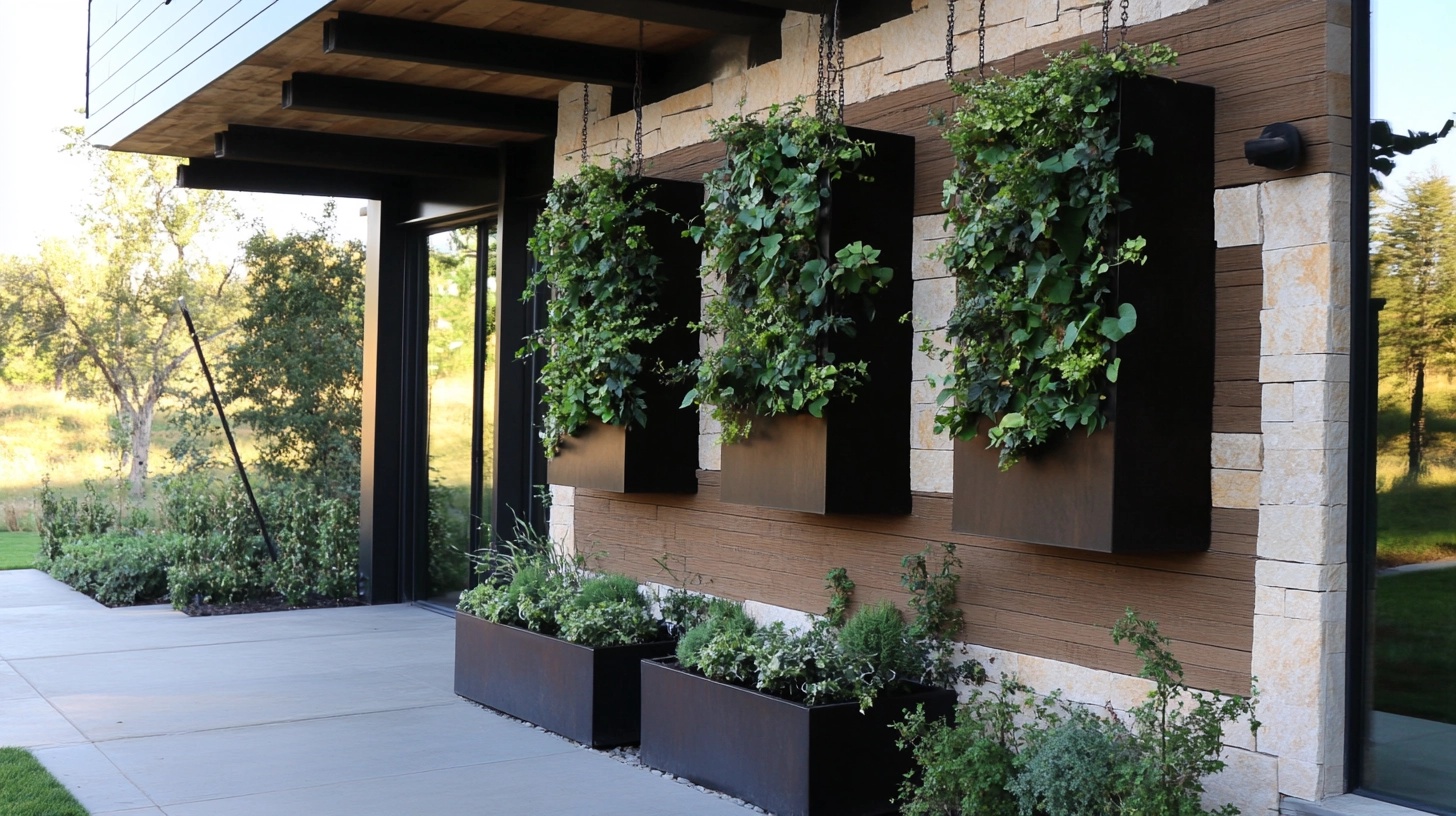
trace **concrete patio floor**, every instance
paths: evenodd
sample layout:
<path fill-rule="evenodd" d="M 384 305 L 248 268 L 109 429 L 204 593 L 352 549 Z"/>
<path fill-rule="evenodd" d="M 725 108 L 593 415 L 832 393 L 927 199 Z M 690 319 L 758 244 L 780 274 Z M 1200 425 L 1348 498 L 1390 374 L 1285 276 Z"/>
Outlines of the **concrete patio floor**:
<path fill-rule="evenodd" d="M 270 814 L 584 814 L 740 816 L 752 810 L 490 712 L 452 694 L 453 622 L 444 616 L 406 605 L 195 618 L 159 606 L 110 610 L 35 570 L 0 571 L 0 746 L 27 746 L 97 816 L 256 816 Z"/>

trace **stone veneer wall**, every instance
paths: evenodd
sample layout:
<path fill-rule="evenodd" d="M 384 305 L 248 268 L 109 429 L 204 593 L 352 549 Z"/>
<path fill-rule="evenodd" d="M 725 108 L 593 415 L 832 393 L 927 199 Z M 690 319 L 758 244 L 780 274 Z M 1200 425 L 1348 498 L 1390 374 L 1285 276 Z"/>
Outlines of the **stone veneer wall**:
<path fill-rule="evenodd" d="M 1215 193 L 1217 245 L 1258 249 L 1263 267 L 1259 378 L 1262 390 L 1260 433 L 1214 434 L 1210 464 L 1215 506 L 1259 512 L 1252 666 L 1260 691 L 1259 719 L 1264 723 L 1256 739 L 1236 728 L 1228 736 L 1228 770 L 1210 783 L 1211 800 L 1236 802 L 1245 814 L 1276 813 L 1281 794 L 1315 801 L 1342 793 L 1345 690 L 1346 514 L 1349 382 L 1349 179 L 1346 173 L 1325 173 L 1219 189 Z M 815 18 L 790 12 L 784 21 L 784 57 L 646 107 L 645 151 L 649 157 L 707 140 L 707 121 L 814 91 Z M 851 103 L 936 81 L 943 73 L 945 0 L 914 0 L 915 13 L 847 41 L 847 95 Z M 1100 3 L 1090 0 L 990 0 L 987 9 L 987 59 L 996 60 L 1100 29 Z M 1015 673 L 1039 689 L 1062 688 L 1071 701 L 1128 708 L 1149 686 L 1140 679 L 1057 660 L 972 646 L 972 653 L 999 673 Z M 913 490 L 930 493 L 951 492 L 950 441 L 931 432 L 933 394 L 923 379 L 937 364 L 916 352 L 915 410 L 909 432 Z M 944 237 L 939 214 L 915 218 L 914 321 L 919 334 L 941 330 L 953 304 L 954 283 L 928 253 Z M 1349 32 L 1348 2 L 1328 0 L 1326 69 L 1331 79 L 1330 113 L 1348 117 Z M 627 151 L 633 116 L 606 117 L 607 88 L 592 88 L 592 159 Z M 581 88 L 574 85 L 561 93 L 557 174 L 571 173 L 580 144 Z M 1133 25 L 1210 5 L 1236 7 L 1238 0 L 1133 0 L 1130 11 Z M 551 534 L 574 547 L 574 491 L 554 487 Z M 704 415 L 699 460 L 706 471 L 719 468 L 718 428 Z M 959 55 L 974 55 L 976 47 L 973 3 L 961 2 Z M 759 603 L 750 605 L 760 616 L 793 619 L 803 613 Z"/>

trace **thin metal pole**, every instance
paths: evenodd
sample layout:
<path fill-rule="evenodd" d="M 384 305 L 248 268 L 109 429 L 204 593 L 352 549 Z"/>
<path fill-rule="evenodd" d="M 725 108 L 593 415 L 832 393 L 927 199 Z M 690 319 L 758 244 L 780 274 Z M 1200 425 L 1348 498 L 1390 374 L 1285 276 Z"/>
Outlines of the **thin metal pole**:
<path fill-rule="evenodd" d="M 275 563 L 279 557 L 277 546 L 269 534 L 265 520 L 252 489 L 217 391 L 213 377 L 207 364 L 200 339 L 195 329 L 193 321 L 183 299 L 179 298 L 178 307 L 183 317 L 207 382 L 212 400 L 217 412 L 243 486 L 271 558 Z"/>

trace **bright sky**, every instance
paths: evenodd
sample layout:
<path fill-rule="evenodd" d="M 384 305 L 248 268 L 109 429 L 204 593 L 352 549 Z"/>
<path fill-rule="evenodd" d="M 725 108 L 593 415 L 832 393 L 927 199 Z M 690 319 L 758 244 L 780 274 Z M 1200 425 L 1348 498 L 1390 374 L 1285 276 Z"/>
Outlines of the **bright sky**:
<path fill-rule="evenodd" d="M 0 255 L 32 255 L 42 237 L 68 237 L 77 231 L 75 214 L 88 189 L 89 179 L 85 166 L 75 158 L 59 152 L 64 140 L 59 133 L 61 126 L 82 123 L 85 95 L 87 3 L 82 0 L 0 0 Z M 294 196 L 237 194 L 238 201 L 250 221 L 259 217 L 272 231 L 306 230 L 321 212 L 325 199 Z M 367 220 L 358 216 L 363 201 L 339 200 L 336 214 L 340 237 L 364 240 Z M 252 230 L 245 227 L 236 238 L 243 240 Z"/>
<path fill-rule="evenodd" d="M 0 0 L 0 159 L 0 254 L 31 254 L 42 237 L 70 235 L 74 230 L 76 204 L 86 191 L 88 180 L 79 162 L 60 153 L 59 127 L 80 121 L 85 91 L 86 3 L 76 0 Z M 1445 119 L 1456 115 L 1456 88 L 1449 83 L 1456 74 L 1456 3 L 1451 0 L 1376 0 L 1376 85 L 1374 116 L 1390 120 L 1398 130 L 1436 130 Z M 319 214 L 323 200 L 289 196 L 241 195 L 242 207 L 276 231 L 308 227 L 308 218 Z M 1409 173 L 1433 167 L 1456 174 L 1456 139 L 1455 135 L 1399 163 L 1392 189 Z M 365 226 L 357 201 L 340 201 L 338 222 L 342 236 L 363 239 Z"/>

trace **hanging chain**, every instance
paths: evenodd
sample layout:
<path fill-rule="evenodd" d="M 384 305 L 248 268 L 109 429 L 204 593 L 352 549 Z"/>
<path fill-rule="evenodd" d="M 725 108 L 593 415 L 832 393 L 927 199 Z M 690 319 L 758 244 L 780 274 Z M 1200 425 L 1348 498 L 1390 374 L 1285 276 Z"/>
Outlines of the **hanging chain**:
<path fill-rule="evenodd" d="M 1112 0 L 1103 0 L 1101 8 L 1102 14 L 1101 36 L 1102 46 L 1102 50 L 1105 52 L 1109 50 L 1109 30 Z"/>
<path fill-rule="evenodd" d="M 951 80 L 954 74 L 955 33 L 956 19 L 956 0 L 948 0 L 946 47 L 945 51 L 946 79 Z"/>
<path fill-rule="evenodd" d="M 978 18 L 978 73 L 980 78 L 984 79 L 985 75 L 986 57 L 985 58 L 986 46 L 986 0 L 980 0 Z"/>
<path fill-rule="evenodd" d="M 836 115 L 836 121 L 843 123 L 846 102 L 845 57 L 845 46 L 840 29 L 840 5 L 839 0 L 835 0 L 834 9 L 833 44 L 837 54 L 836 61 L 837 94 Z"/>
<path fill-rule="evenodd" d="M 581 139 L 581 160 L 584 166 L 588 160 L 588 140 L 589 120 L 590 98 L 590 87 L 588 83 L 583 83 L 582 112 Z"/>
<path fill-rule="evenodd" d="M 839 2 L 836 0 L 829 12 L 820 16 L 819 60 L 817 76 L 816 97 L 817 115 L 829 121 L 842 121 L 846 99 L 845 82 L 845 53 L 839 25 Z"/>
<path fill-rule="evenodd" d="M 634 176 L 642 177 L 645 167 L 645 162 L 643 146 L 643 103 L 645 23 L 639 19 L 639 41 L 636 55 L 635 74 L 633 93 L 633 104 L 635 120 L 634 140 L 632 158 L 632 172 Z"/>
<path fill-rule="evenodd" d="M 1129 24 L 1129 10 L 1130 0 L 1121 0 L 1120 6 L 1121 10 L 1120 31 L 1120 43 L 1125 44 L 1127 36 Z"/>

